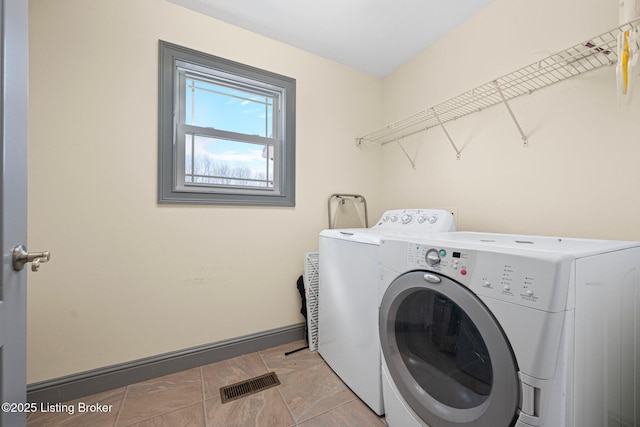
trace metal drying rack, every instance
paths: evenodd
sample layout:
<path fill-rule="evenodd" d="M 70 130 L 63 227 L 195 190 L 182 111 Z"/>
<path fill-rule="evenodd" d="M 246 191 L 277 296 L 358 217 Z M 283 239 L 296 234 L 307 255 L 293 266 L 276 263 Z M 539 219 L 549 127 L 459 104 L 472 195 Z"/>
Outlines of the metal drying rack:
<path fill-rule="evenodd" d="M 345 194 L 335 193 L 330 196 L 328 200 L 328 212 L 329 228 L 333 228 L 333 222 L 336 218 L 332 218 L 332 202 L 335 201 L 342 203 L 347 199 L 351 199 L 355 201 L 359 202 L 363 205 L 364 213 L 364 227 L 368 229 L 368 216 L 366 199 L 362 195 L 358 194 Z"/>
<path fill-rule="evenodd" d="M 527 138 L 509 105 L 508 101 L 521 95 L 527 94 L 572 77 L 606 66 L 615 64 L 618 60 L 617 43 L 618 36 L 640 23 L 640 18 L 630 22 L 515 71 L 434 106 L 392 123 L 378 130 L 356 139 L 357 146 L 365 142 L 383 145 L 396 141 L 415 169 L 415 162 L 400 143 L 399 140 L 434 127 L 441 127 L 459 159 L 461 152 L 445 128 L 444 123 L 501 103 L 505 105 L 521 136 L 523 147 L 528 145 Z"/>

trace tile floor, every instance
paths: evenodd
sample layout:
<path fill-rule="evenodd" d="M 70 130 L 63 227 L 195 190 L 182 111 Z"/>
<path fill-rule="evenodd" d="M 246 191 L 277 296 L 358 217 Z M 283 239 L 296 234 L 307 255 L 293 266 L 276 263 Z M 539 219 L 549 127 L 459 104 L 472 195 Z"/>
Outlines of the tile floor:
<path fill-rule="evenodd" d="M 325 363 L 317 353 L 304 350 L 285 356 L 285 352 L 305 346 L 303 340 L 135 384 L 83 398 L 52 407 L 50 411 L 30 414 L 27 427 L 87 426 L 98 427 L 162 427 L 272 426 L 276 427 L 385 426 L 384 418 L 376 415 L 349 390 Z M 276 372 L 281 384 L 276 387 L 221 405 L 219 387 L 236 383 L 272 371 Z M 99 409 L 105 412 L 94 412 Z"/>

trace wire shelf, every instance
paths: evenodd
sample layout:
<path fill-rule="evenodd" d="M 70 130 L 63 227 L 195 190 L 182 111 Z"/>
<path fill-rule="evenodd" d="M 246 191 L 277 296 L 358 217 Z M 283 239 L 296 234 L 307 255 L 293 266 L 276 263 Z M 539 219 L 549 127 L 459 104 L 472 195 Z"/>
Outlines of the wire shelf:
<path fill-rule="evenodd" d="M 639 18 L 602 34 L 496 79 L 434 106 L 397 121 L 357 139 L 358 144 L 365 142 L 383 145 L 418 133 L 470 114 L 534 91 L 578 75 L 606 66 L 614 64 L 618 61 L 617 44 L 618 35 L 632 29 L 633 25 L 640 23 Z M 527 143 L 523 133 L 523 141 Z"/>

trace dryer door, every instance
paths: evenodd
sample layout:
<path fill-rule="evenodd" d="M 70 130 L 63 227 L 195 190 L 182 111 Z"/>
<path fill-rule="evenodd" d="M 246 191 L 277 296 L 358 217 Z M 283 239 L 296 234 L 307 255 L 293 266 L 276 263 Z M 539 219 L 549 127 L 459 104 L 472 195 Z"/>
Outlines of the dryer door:
<path fill-rule="evenodd" d="M 448 427 L 492 427 L 513 425 L 517 417 L 519 394 L 517 367 L 511 348 L 501 328 L 491 313 L 477 297 L 462 285 L 444 276 L 424 271 L 413 271 L 400 276 L 391 283 L 381 302 L 379 317 L 381 345 L 386 365 L 395 385 L 405 401 L 426 424 Z"/>

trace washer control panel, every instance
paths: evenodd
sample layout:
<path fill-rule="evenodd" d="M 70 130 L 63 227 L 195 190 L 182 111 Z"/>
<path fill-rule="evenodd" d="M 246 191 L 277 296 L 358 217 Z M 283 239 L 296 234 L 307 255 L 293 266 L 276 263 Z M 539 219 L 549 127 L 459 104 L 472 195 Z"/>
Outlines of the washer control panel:
<path fill-rule="evenodd" d="M 373 228 L 391 230 L 422 231 L 455 231 L 455 225 L 453 216 L 449 211 L 438 209 L 404 209 L 402 210 L 390 210 L 385 212 Z"/>
<path fill-rule="evenodd" d="M 449 247 L 435 247 L 423 244 L 409 243 L 407 254 L 407 268 L 412 269 L 424 269 L 444 275 L 466 286 L 476 294 L 548 311 L 562 310 L 566 304 L 568 289 L 568 278 L 559 282 L 565 286 L 556 284 L 559 274 L 560 264 L 555 260 L 528 257 L 506 253 L 458 249 Z"/>
<path fill-rule="evenodd" d="M 453 249 L 449 248 L 435 248 L 420 244 L 409 244 L 407 262 L 409 267 L 413 269 L 424 268 L 434 271 L 468 285 L 471 278 L 470 272 L 473 271 L 476 255 L 474 251 Z"/>

